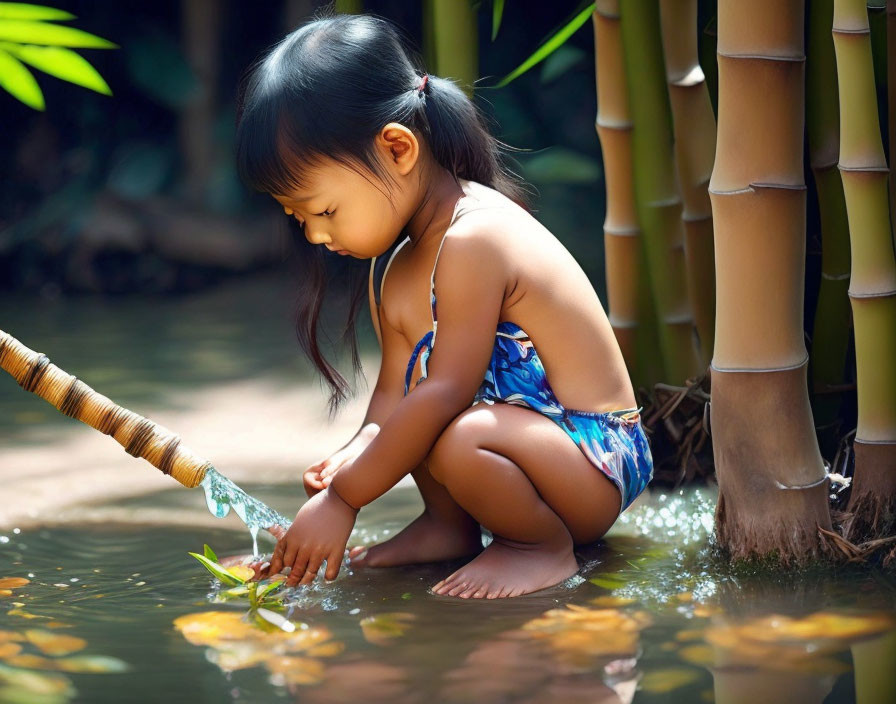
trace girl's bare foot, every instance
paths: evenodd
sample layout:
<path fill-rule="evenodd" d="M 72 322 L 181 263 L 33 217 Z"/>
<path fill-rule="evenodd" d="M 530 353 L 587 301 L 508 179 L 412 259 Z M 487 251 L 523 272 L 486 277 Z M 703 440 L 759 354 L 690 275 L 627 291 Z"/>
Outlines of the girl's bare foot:
<path fill-rule="evenodd" d="M 432 587 L 432 591 L 437 594 L 467 598 L 491 598 L 519 596 L 560 583 L 577 572 L 578 566 L 573 553 L 573 543 L 567 533 L 562 539 L 548 543 L 527 544 L 508 540 L 496 535 L 492 543 L 472 561 Z"/>
<path fill-rule="evenodd" d="M 382 543 L 370 547 L 358 546 L 351 549 L 349 553 L 351 566 L 363 566 L 380 567 L 431 562 L 447 560 L 478 553 L 482 550 L 481 534 L 479 525 L 471 521 L 460 525 L 436 517 L 425 510 L 421 515 L 394 537 Z"/>

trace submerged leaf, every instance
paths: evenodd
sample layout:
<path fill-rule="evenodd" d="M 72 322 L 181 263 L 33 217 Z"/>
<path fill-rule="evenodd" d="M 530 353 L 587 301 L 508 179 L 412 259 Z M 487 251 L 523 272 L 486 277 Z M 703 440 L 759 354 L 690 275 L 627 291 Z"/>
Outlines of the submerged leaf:
<path fill-rule="evenodd" d="M 24 586 L 30 583 L 30 579 L 19 577 L 4 577 L 0 579 L 0 589 L 12 589 Z"/>
<path fill-rule="evenodd" d="M 654 670 L 646 673 L 640 682 L 639 688 L 652 694 L 667 694 L 675 690 L 693 683 L 699 680 L 701 676 L 700 671 L 694 669 L 678 668 L 665 668 Z"/>
<path fill-rule="evenodd" d="M 56 661 L 60 670 L 72 673 L 91 673 L 98 674 L 127 672 L 130 668 L 126 662 L 113 657 L 101 655 L 81 655 L 67 658 L 62 658 Z"/>
<path fill-rule="evenodd" d="M 18 643 L 10 642 L 0 643 L 0 659 L 4 659 L 18 654 L 22 648 Z"/>
<path fill-rule="evenodd" d="M 320 661 L 309 658 L 288 656 L 271 657 L 266 663 L 266 667 L 272 675 L 272 683 L 276 684 L 307 685 L 318 684 L 323 680 L 324 666 Z"/>
<path fill-rule="evenodd" d="M 402 612 L 384 613 L 366 617 L 359 622 L 365 639 L 372 644 L 381 645 L 386 645 L 395 639 L 403 636 L 412 621 L 417 618 L 414 614 Z"/>
<path fill-rule="evenodd" d="M 37 629 L 29 629 L 24 632 L 27 640 L 33 644 L 45 654 L 56 656 L 67 655 L 83 649 L 87 644 L 86 640 L 74 636 L 62 635 L 53 632 Z"/>

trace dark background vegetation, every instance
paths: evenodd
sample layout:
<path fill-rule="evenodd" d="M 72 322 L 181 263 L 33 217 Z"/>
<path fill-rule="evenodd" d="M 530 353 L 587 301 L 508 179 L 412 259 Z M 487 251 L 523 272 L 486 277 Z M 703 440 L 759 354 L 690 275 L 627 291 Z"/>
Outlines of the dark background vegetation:
<path fill-rule="evenodd" d="M 0 198 L 0 290 L 34 295 L 45 301 L 81 294 L 174 294 L 205 287 L 247 272 L 284 267 L 292 235 L 282 211 L 269 196 L 249 191 L 238 179 L 233 166 L 235 104 L 239 80 L 247 68 L 266 49 L 324 3 L 308 0 L 259 3 L 231 0 L 209 3 L 216 10 L 204 30 L 213 34 L 205 40 L 217 48 L 217 68 L 205 78 L 186 48 L 201 41 L 183 19 L 185 0 L 101 2 L 85 0 L 46 1 L 77 16 L 67 24 L 117 43 L 120 50 L 77 49 L 94 65 L 113 90 L 110 98 L 35 71 L 48 106 L 43 114 L 0 92 L 4 130 L 0 131 L 0 150 L 7 158 Z M 605 206 L 599 145 L 594 128 L 596 106 L 591 23 L 587 23 L 553 57 L 502 89 L 490 88 L 519 64 L 553 31 L 570 18 L 581 2 L 508 2 L 499 35 L 491 42 L 491 2 L 479 6 L 480 79 L 475 98 L 492 120 L 492 132 L 501 140 L 527 153 L 515 155 L 509 165 L 537 188 L 536 215 L 571 250 L 604 298 L 602 228 Z M 364 8 L 398 22 L 421 46 L 422 3 L 405 0 L 368 0 Z M 206 117 L 189 119 L 213 144 L 204 164 L 191 163 L 183 131 L 188 112 L 209 91 L 212 96 Z"/>

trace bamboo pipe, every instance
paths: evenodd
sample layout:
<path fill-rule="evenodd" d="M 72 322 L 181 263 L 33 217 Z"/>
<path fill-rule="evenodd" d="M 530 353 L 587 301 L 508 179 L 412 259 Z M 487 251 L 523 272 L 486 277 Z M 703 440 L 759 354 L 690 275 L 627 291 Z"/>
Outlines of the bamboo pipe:
<path fill-rule="evenodd" d="M 666 379 L 661 356 L 655 354 L 658 345 L 655 316 L 650 291 L 651 283 L 645 272 L 643 238 L 637 216 L 633 189 L 632 138 L 632 124 L 628 101 L 628 87 L 622 66 L 623 56 L 620 31 L 619 0 L 598 0 L 592 16 L 595 46 L 595 69 L 598 110 L 595 125 L 603 157 L 606 187 L 606 215 L 603 223 L 608 316 L 635 387 L 652 388 L 655 383 Z"/>
<path fill-rule="evenodd" d="M 684 241 L 681 213 L 682 205 L 674 166 L 672 129 L 668 94 L 665 86 L 659 12 L 657 0 L 620 3 L 622 36 L 625 72 L 628 83 L 639 87 L 628 95 L 633 123 L 634 189 L 637 213 L 646 245 L 648 270 L 653 288 L 654 305 L 657 313 L 660 346 L 670 383 L 679 384 L 701 372 L 701 367 L 694 332 L 693 316 L 686 283 Z"/>
<path fill-rule="evenodd" d="M 198 457 L 182 444 L 180 438 L 161 426 L 116 404 L 87 385 L 50 362 L 47 356 L 29 349 L 9 334 L 0 329 L 0 366 L 10 374 L 23 389 L 34 393 L 50 403 L 64 414 L 87 424 L 105 434 L 110 435 L 134 457 L 141 457 L 188 488 L 193 488 L 199 485 L 212 464 Z"/>
<path fill-rule="evenodd" d="M 836 66 L 831 29 L 833 18 L 833 0 L 815 0 L 810 5 L 807 57 L 806 100 L 806 117 L 810 163 L 818 194 L 822 251 L 822 270 L 812 334 L 812 345 L 810 363 L 813 415 L 820 442 L 835 443 L 839 440 L 829 429 L 838 422 L 842 395 L 826 392 L 843 384 L 850 327 L 848 290 L 850 262 L 848 225 L 842 184 L 838 170 L 840 121 L 837 95 L 831 84 L 836 80 Z"/>
<path fill-rule="evenodd" d="M 850 234 L 852 271 L 849 291 L 854 321 L 857 373 L 858 423 L 855 441 L 856 465 L 854 484 L 847 511 L 853 515 L 846 523 L 846 536 L 851 540 L 888 535 L 896 528 L 896 259 L 893 248 L 887 192 L 889 171 L 883 151 L 872 65 L 870 31 L 866 6 L 863 0 L 835 0 L 832 31 L 837 61 L 841 122 L 839 166 L 846 200 Z"/>
<path fill-rule="evenodd" d="M 704 74 L 697 56 L 697 0 L 660 0 L 663 51 L 665 57 L 666 77 L 673 119 L 675 161 L 683 202 L 682 218 L 685 241 L 685 264 L 688 292 L 700 345 L 703 367 L 711 360 L 714 341 L 715 293 L 715 280 L 712 212 L 708 189 L 715 153 L 716 125 Z"/>

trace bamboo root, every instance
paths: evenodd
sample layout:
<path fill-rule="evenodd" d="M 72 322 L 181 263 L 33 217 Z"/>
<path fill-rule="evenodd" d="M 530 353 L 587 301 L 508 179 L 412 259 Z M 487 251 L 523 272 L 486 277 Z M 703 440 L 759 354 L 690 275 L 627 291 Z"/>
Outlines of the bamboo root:
<path fill-rule="evenodd" d="M 180 438 L 161 426 L 116 404 L 87 385 L 50 362 L 47 356 L 27 348 L 12 336 L 0 329 L 0 366 L 14 377 L 19 385 L 47 401 L 66 415 L 81 421 L 105 434 L 110 435 L 134 457 L 141 457 L 188 488 L 196 487 L 202 480 L 211 463 L 198 457 L 182 444 Z"/>

